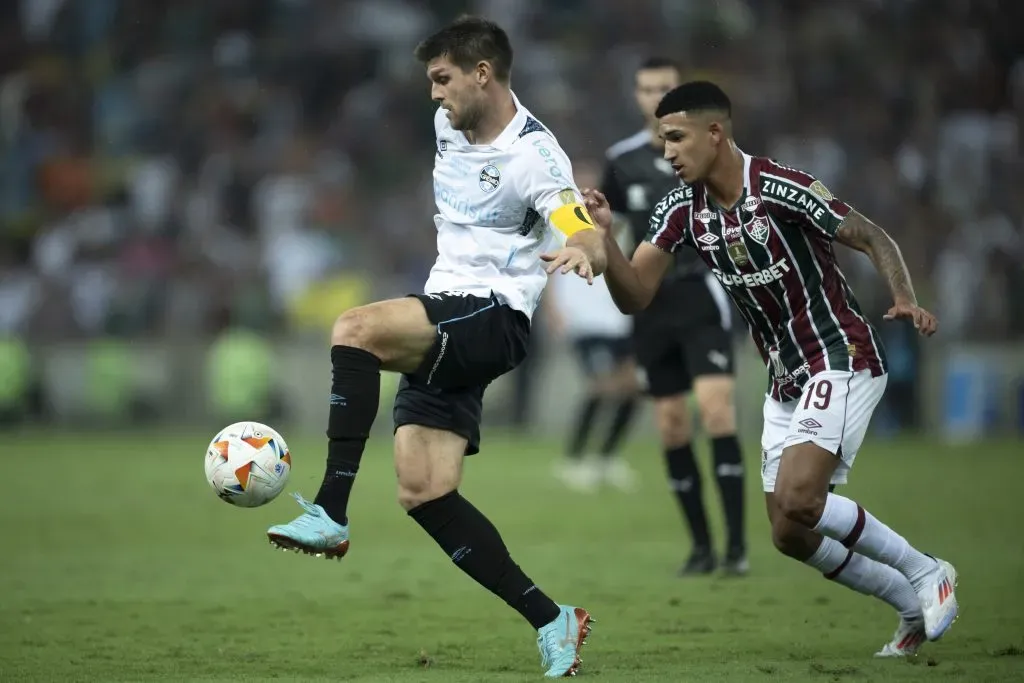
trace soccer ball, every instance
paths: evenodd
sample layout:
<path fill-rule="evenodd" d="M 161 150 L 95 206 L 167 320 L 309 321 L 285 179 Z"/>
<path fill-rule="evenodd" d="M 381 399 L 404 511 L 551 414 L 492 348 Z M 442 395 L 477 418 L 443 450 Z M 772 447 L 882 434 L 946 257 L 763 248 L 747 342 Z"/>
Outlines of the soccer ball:
<path fill-rule="evenodd" d="M 287 483 L 291 468 L 291 457 L 287 446 L 281 435 L 268 426 L 255 422 L 239 422 L 228 426 L 221 430 L 208 446 L 205 461 L 205 471 L 208 482 L 219 497 L 230 504 L 242 507 L 256 507 L 266 504 L 279 495 Z"/>

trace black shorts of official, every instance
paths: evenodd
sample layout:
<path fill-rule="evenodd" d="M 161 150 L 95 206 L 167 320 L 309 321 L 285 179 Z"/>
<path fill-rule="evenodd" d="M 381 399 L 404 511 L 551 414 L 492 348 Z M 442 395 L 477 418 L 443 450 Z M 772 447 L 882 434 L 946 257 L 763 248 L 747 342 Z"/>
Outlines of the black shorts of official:
<path fill-rule="evenodd" d="M 466 456 L 479 452 L 482 402 L 485 389 L 495 379 L 513 369 L 526 357 L 531 322 L 525 314 L 499 302 L 496 298 L 443 293 L 411 295 L 424 305 L 429 320 L 436 328 L 436 340 L 416 373 L 402 375 L 392 412 L 396 431 L 402 425 L 413 424 L 449 431 L 467 439 Z"/>
<path fill-rule="evenodd" d="M 703 279 L 689 279 L 668 284 L 648 309 L 634 318 L 633 344 L 637 362 L 646 374 L 649 395 L 656 398 L 672 396 L 690 392 L 695 378 L 713 375 L 732 374 L 734 370 L 734 351 L 730 328 L 731 314 L 727 300 L 715 296 L 724 297 L 724 292 L 712 292 L 711 287 L 718 287 L 717 283 Z"/>
<path fill-rule="evenodd" d="M 588 376 L 601 376 L 610 374 L 626 360 L 633 355 L 632 340 L 627 336 L 610 336 L 589 335 L 576 338 L 573 342 L 573 347 L 582 371 Z"/>

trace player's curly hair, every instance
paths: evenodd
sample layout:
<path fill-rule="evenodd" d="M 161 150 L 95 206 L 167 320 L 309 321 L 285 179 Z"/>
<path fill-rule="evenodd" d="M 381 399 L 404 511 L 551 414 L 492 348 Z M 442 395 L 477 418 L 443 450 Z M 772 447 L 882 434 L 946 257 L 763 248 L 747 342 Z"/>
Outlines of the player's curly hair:
<path fill-rule="evenodd" d="M 463 15 L 450 24 L 423 40 L 415 49 L 415 57 L 424 64 L 443 56 L 464 71 L 469 71 L 482 61 L 489 62 L 497 79 L 505 84 L 509 81 L 513 60 L 513 52 L 507 33 L 494 22 L 475 16 Z"/>

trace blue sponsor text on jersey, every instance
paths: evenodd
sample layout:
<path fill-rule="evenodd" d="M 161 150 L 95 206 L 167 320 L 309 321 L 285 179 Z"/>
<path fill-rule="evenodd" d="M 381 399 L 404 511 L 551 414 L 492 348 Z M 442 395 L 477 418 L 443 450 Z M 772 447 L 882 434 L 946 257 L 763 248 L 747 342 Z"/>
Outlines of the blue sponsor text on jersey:
<path fill-rule="evenodd" d="M 506 222 L 511 218 L 514 222 L 523 212 L 522 207 L 506 205 L 488 206 L 475 203 L 455 188 L 435 180 L 434 185 L 434 195 L 436 201 L 445 205 L 464 216 L 470 221 L 481 226 L 492 225 Z"/>

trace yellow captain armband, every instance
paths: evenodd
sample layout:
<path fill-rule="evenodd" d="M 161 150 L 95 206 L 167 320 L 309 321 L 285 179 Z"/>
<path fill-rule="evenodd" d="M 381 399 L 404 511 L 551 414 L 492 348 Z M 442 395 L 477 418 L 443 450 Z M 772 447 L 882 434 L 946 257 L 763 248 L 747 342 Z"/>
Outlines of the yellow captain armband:
<path fill-rule="evenodd" d="M 567 238 L 580 231 L 594 229 L 594 224 L 585 207 L 577 202 L 561 205 L 550 215 L 550 223 Z"/>

